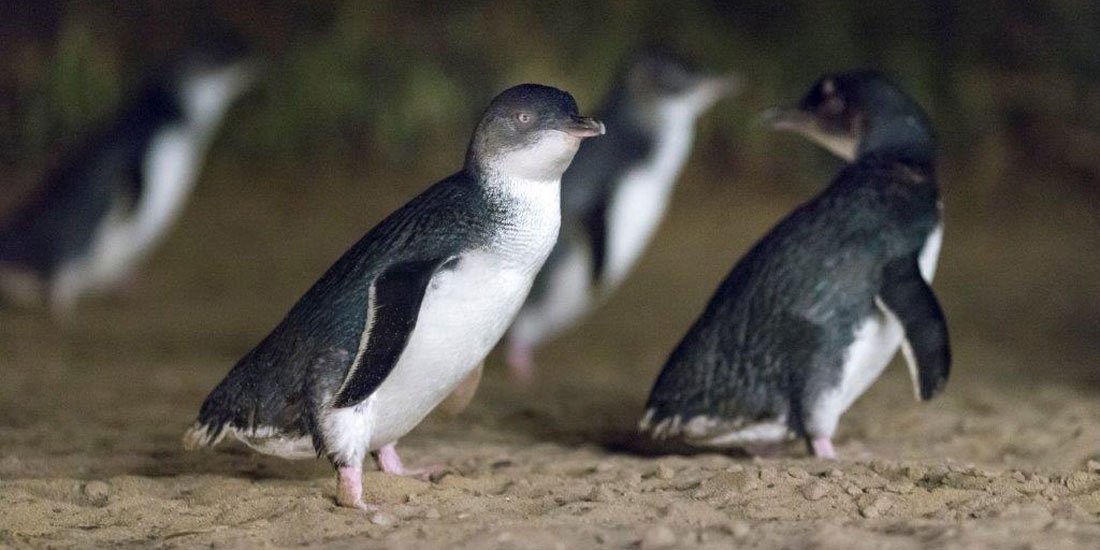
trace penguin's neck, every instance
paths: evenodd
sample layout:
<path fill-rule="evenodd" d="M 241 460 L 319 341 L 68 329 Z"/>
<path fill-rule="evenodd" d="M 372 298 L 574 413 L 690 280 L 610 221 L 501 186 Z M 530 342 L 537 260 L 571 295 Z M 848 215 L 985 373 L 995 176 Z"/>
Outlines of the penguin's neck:
<path fill-rule="evenodd" d="M 616 114 L 615 118 L 623 133 L 632 136 L 635 141 L 646 144 L 644 158 L 638 159 L 646 165 L 646 170 L 669 186 L 674 181 L 689 152 L 694 138 L 695 124 L 700 111 L 699 106 L 689 100 L 664 100 L 648 105 L 622 104 L 615 110 Z"/>
<path fill-rule="evenodd" d="M 183 124 L 195 141 L 204 146 L 212 139 L 224 118 L 232 100 L 232 95 L 223 90 L 205 90 L 197 93 L 197 97 L 187 98 L 185 100 Z"/>
<path fill-rule="evenodd" d="M 934 139 L 927 125 L 915 115 L 908 116 L 895 116 L 877 120 L 873 118 L 869 120 L 856 152 L 858 159 L 875 158 L 886 158 L 896 161 L 900 161 L 931 170 L 934 163 L 935 147 Z"/>
<path fill-rule="evenodd" d="M 511 173 L 504 171 L 482 169 L 472 173 L 468 171 L 472 180 L 478 184 L 484 194 L 493 202 L 503 206 L 508 206 L 520 203 L 544 202 L 556 205 L 560 203 L 560 188 L 561 174 L 551 175 L 546 177 L 534 178 L 528 177 L 524 174 Z"/>
<path fill-rule="evenodd" d="M 578 149 L 579 140 L 562 132 L 553 132 L 536 142 L 521 148 L 499 151 L 485 151 L 475 145 L 468 154 L 465 170 L 473 179 L 489 189 L 496 188 L 507 189 L 559 185 L 563 174 L 570 164 Z"/>

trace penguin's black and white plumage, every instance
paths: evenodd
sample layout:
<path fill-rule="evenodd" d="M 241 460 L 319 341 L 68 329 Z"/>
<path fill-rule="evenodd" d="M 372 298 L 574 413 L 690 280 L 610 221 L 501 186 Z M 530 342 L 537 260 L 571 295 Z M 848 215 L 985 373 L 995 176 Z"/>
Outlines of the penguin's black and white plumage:
<path fill-rule="evenodd" d="M 831 440 L 843 412 L 876 380 L 900 346 L 907 359 L 918 399 L 927 400 L 939 392 L 947 381 L 951 359 L 945 317 L 930 286 L 942 240 L 941 206 L 934 168 L 934 135 L 926 116 L 915 101 L 877 72 L 852 72 L 824 76 L 803 99 L 797 109 L 772 112 L 774 126 L 799 132 L 851 161 L 823 192 L 791 213 L 766 235 L 738 262 L 666 363 L 653 388 L 640 427 L 658 438 L 681 437 L 688 443 L 706 446 L 764 447 L 794 436 L 805 436 L 817 457 L 835 458 Z"/>
<path fill-rule="evenodd" d="M 562 233 L 508 335 L 507 360 L 514 378 L 526 382 L 533 376 L 532 352 L 540 343 L 570 327 L 617 288 L 635 264 L 664 216 L 675 182 L 691 150 L 697 117 L 722 97 L 738 89 L 738 78 L 704 73 L 676 56 L 658 49 L 648 49 L 629 58 L 604 107 L 596 114 L 610 129 L 607 138 L 584 143 L 562 181 Z"/>
<path fill-rule="evenodd" d="M 474 132 L 462 170 L 434 185 L 383 220 L 351 248 L 303 296 L 271 334 L 241 359 L 203 404 L 197 421 L 184 438 L 188 447 L 213 445 L 229 434 L 260 452 L 292 458 L 326 455 L 338 470 L 338 500 L 341 505 L 366 508 L 361 495 L 361 466 L 368 452 L 375 452 L 383 471 L 414 475 L 402 466 L 393 446 L 477 369 L 512 321 L 557 238 L 560 222 L 560 179 L 584 138 L 604 133 L 600 122 L 579 116 L 572 95 L 552 87 L 528 84 L 507 89 L 491 102 Z"/>
<path fill-rule="evenodd" d="M 202 167 L 203 157 L 229 106 L 254 81 L 254 66 L 241 58 L 205 55 L 187 62 L 172 78 L 160 80 L 144 89 L 103 129 L 88 136 L 66 161 L 48 176 L 37 193 L 4 223 L 0 223 L 0 289 L 9 300 L 24 303 L 47 302 L 55 316 L 67 316 L 82 296 L 113 290 L 126 281 L 178 218 Z"/>

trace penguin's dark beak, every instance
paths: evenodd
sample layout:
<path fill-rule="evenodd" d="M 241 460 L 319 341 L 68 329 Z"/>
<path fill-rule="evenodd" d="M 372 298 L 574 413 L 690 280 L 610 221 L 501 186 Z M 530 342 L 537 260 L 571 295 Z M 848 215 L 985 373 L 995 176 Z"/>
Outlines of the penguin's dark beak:
<path fill-rule="evenodd" d="M 767 125 L 776 130 L 797 131 L 804 130 L 813 124 L 814 120 L 812 115 L 800 109 L 791 107 L 773 107 L 760 114 L 757 120 L 759 124 Z"/>
<path fill-rule="evenodd" d="M 570 119 L 563 123 L 561 130 L 574 137 L 583 138 L 593 137 L 603 135 L 606 131 L 605 127 L 602 122 L 590 117 L 584 117 L 576 115 L 572 115 Z"/>

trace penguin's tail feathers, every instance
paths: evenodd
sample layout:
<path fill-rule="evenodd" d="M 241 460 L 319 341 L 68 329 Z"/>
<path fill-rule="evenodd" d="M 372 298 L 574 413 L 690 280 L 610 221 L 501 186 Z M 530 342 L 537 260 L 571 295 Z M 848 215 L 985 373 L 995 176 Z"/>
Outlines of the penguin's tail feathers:
<path fill-rule="evenodd" d="M 659 414 L 656 407 L 649 407 L 638 425 L 638 430 L 643 433 L 648 432 L 654 440 L 664 440 L 679 435 L 682 422 L 682 417 L 676 414 L 667 416 Z"/>
<path fill-rule="evenodd" d="M 182 442 L 185 449 L 191 451 L 215 446 L 224 438 L 227 432 L 225 424 L 204 423 L 200 421 L 193 424 L 184 434 L 182 438 Z"/>

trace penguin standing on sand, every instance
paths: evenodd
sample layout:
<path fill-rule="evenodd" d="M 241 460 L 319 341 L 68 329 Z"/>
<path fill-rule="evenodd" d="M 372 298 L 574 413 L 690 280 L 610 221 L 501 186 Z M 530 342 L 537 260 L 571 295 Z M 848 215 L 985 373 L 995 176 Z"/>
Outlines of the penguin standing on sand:
<path fill-rule="evenodd" d="M 481 362 L 509 326 L 556 240 L 560 223 L 560 180 L 583 139 L 605 132 L 600 121 L 579 116 L 572 95 L 551 87 L 527 84 L 505 90 L 490 103 L 473 134 L 463 169 L 431 187 L 378 224 L 337 261 L 294 306 L 269 336 L 242 358 L 204 402 L 195 425 L 184 435 L 187 447 L 214 445 L 229 433 L 257 451 L 293 459 L 326 455 L 338 470 L 338 503 L 348 507 L 371 508 L 362 501 L 362 464 L 368 452 L 374 452 L 384 472 L 420 476 L 426 472 L 404 469 L 395 449 L 395 442 L 411 430 L 465 379 L 477 375 Z"/>
<path fill-rule="evenodd" d="M 821 194 L 796 209 L 768 233 L 740 260 L 718 289 L 704 311 L 668 359 L 653 388 L 641 426 L 656 438 L 679 437 L 695 445 L 765 447 L 795 436 L 806 437 L 816 457 L 836 458 L 831 441 L 842 413 L 876 380 L 900 346 L 907 360 L 919 401 L 935 396 L 947 382 L 950 363 L 948 332 L 943 312 L 930 286 L 942 239 L 941 206 L 934 168 L 934 137 L 928 119 L 916 102 L 877 72 L 852 72 L 825 76 L 805 96 L 797 109 L 771 112 L 774 127 L 797 131 L 851 161 Z"/>
<path fill-rule="evenodd" d="M 0 290 L 10 301 L 22 303 L 47 302 L 55 316 L 67 316 L 83 295 L 113 290 L 128 279 L 176 220 L 198 176 L 206 150 L 230 105 L 254 80 L 253 66 L 239 59 L 205 57 L 186 64 L 175 78 L 149 86 L 103 130 L 90 136 L 58 170 L 50 174 L 41 189 L 0 228 Z"/>
<path fill-rule="evenodd" d="M 562 233 L 508 335 L 507 361 L 514 378 L 528 383 L 533 376 L 533 349 L 543 341 L 570 327 L 617 288 L 638 260 L 664 215 L 677 177 L 691 150 L 696 118 L 719 99 L 737 89 L 737 77 L 704 74 L 678 58 L 662 51 L 648 50 L 630 58 L 604 107 L 597 114 L 610 130 L 607 138 L 584 143 L 562 181 Z"/>

